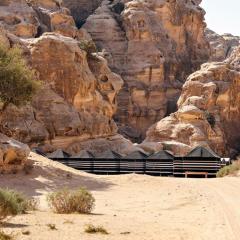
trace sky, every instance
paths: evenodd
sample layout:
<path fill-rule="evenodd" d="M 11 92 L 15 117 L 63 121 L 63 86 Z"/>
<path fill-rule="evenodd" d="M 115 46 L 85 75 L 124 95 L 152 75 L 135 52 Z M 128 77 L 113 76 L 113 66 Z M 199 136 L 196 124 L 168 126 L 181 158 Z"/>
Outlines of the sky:
<path fill-rule="evenodd" d="M 205 9 L 206 13 L 205 17 L 208 28 L 220 34 L 226 33 L 230 33 L 234 35 L 240 36 L 240 0 L 202 0 L 201 6 Z"/>

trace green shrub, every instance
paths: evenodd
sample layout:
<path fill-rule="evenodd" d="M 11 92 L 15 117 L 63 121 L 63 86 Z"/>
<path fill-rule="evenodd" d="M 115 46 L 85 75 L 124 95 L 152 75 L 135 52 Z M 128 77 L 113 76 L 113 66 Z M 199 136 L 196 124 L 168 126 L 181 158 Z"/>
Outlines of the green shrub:
<path fill-rule="evenodd" d="M 218 171 L 217 176 L 218 177 L 222 177 L 230 175 L 234 175 L 238 173 L 239 170 L 240 172 L 240 162 L 239 160 L 234 162 L 231 165 L 223 167 L 223 168 Z"/>
<path fill-rule="evenodd" d="M 84 50 L 87 54 L 87 57 L 93 57 L 92 53 L 96 53 L 97 52 L 97 48 L 94 42 L 92 41 L 83 40 L 78 43 L 78 44 L 80 48 L 80 49 Z"/>
<path fill-rule="evenodd" d="M 34 76 L 35 72 L 28 67 L 22 55 L 22 50 L 18 47 L 14 47 L 9 49 L 0 43 L 0 99 L 3 105 L 1 110 L 4 110 L 9 104 L 13 104 L 17 106 L 22 105 L 31 100 L 32 97 L 36 92 L 40 85 L 40 83 L 35 80 Z"/>
<path fill-rule="evenodd" d="M 33 204 L 31 199 L 27 199 L 23 194 L 12 190 L 0 188 L 0 221 L 1 221 L 10 216 L 14 216 L 19 214 L 23 214 L 30 210 L 31 210 Z M 37 206 L 35 205 L 34 205 L 35 207 Z"/>
<path fill-rule="evenodd" d="M 5 233 L 2 231 L 0 231 L 0 240 L 12 240 L 13 238 L 13 236 Z"/>
<path fill-rule="evenodd" d="M 88 224 L 87 226 L 86 224 L 85 231 L 87 233 L 93 234 L 98 233 L 105 234 L 109 234 L 105 228 L 101 226 L 95 226 L 91 224 Z"/>
<path fill-rule="evenodd" d="M 90 213 L 93 209 L 95 200 L 91 193 L 85 189 L 83 188 L 78 189 L 80 190 L 70 190 L 66 188 L 50 194 L 49 194 L 47 198 L 50 208 L 52 208 L 56 213 L 67 214 L 76 212 L 77 213 Z"/>

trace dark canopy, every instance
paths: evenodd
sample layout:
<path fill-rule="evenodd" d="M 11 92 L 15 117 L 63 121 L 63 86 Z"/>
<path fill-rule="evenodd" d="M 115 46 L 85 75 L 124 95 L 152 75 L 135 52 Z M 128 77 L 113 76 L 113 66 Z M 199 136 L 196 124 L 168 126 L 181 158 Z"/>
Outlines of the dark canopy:
<path fill-rule="evenodd" d="M 53 159 L 62 159 L 69 158 L 70 156 L 69 154 L 64 151 L 60 149 L 57 150 L 47 155 L 48 158 Z"/>
<path fill-rule="evenodd" d="M 46 154 L 42 151 L 40 150 L 42 149 L 40 149 L 36 147 L 36 148 L 31 149 L 31 151 L 37 154 L 44 156 L 46 156 Z"/>
<path fill-rule="evenodd" d="M 95 158 L 102 159 L 118 159 L 122 158 L 122 156 L 116 152 L 111 150 L 108 150 L 102 153 L 96 154 L 95 153 Z"/>
<path fill-rule="evenodd" d="M 174 156 L 169 152 L 165 150 L 161 150 L 163 151 L 160 151 L 149 156 L 148 159 L 154 159 L 159 160 L 157 159 L 162 160 L 173 160 L 174 158 Z"/>
<path fill-rule="evenodd" d="M 195 157 L 210 158 L 220 158 L 215 152 L 210 149 L 205 148 L 205 147 L 200 146 L 195 148 L 184 157 L 190 158 Z"/>
<path fill-rule="evenodd" d="M 77 154 L 70 157 L 71 158 L 78 158 L 83 159 L 94 158 L 93 154 L 89 151 L 85 150 L 80 151 L 78 154 Z"/>
<path fill-rule="evenodd" d="M 136 151 L 132 152 L 124 157 L 122 158 L 125 159 L 146 159 L 147 157 L 148 156 L 144 153 L 140 151 Z"/>

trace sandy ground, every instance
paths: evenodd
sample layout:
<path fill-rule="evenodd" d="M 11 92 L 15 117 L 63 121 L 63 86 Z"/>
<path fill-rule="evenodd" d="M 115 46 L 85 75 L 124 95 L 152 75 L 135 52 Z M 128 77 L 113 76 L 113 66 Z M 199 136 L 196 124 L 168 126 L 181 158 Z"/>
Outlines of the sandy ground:
<path fill-rule="evenodd" d="M 35 159 L 35 168 L 30 175 L 19 174 L 15 175 L 0 175 L 0 186 L 12 188 L 19 190 L 30 196 L 40 198 L 40 210 L 26 215 L 16 216 L 3 226 L 4 231 L 15 235 L 16 239 L 29 240 L 99 240 L 103 239 L 120 240 L 207 240 L 240 240 L 240 178 L 234 177 L 219 179 L 195 179 L 173 178 L 154 177 L 141 175 L 97 176 L 77 171 L 34 154 L 31 158 Z M 74 188 L 84 186 L 91 190 L 96 199 L 96 206 L 92 215 L 80 215 L 76 214 L 66 215 L 54 214 L 48 209 L 45 198 L 47 193 L 64 186 Z M 84 232 L 85 225 L 90 223 L 96 225 L 101 225 L 108 231 L 110 235 L 88 234 Z M 50 230 L 47 224 L 55 224 L 58 230 Z M 25 231 L 29 231 L 30 235 L 23 235 Z"/>

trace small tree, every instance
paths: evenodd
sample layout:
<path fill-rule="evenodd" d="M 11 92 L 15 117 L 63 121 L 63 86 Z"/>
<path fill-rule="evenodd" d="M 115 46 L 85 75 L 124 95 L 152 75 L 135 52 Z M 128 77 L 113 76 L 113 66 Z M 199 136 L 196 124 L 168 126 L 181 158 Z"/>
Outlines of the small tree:
<path fill-rule="evenodd" d="M 14 47 L 9 49 L 2 44 L 0 44 L 0 100 L 3 104 L 2 111 L 10 104 L 13 104 L 17 106 L 23 105 L 30 101 L 32 97 L 36 92 L 40 84 L 34 77 L 34 71 L 29 68 L 26 63 L 22 56 L 22 50 L 18 47 Z"/>

